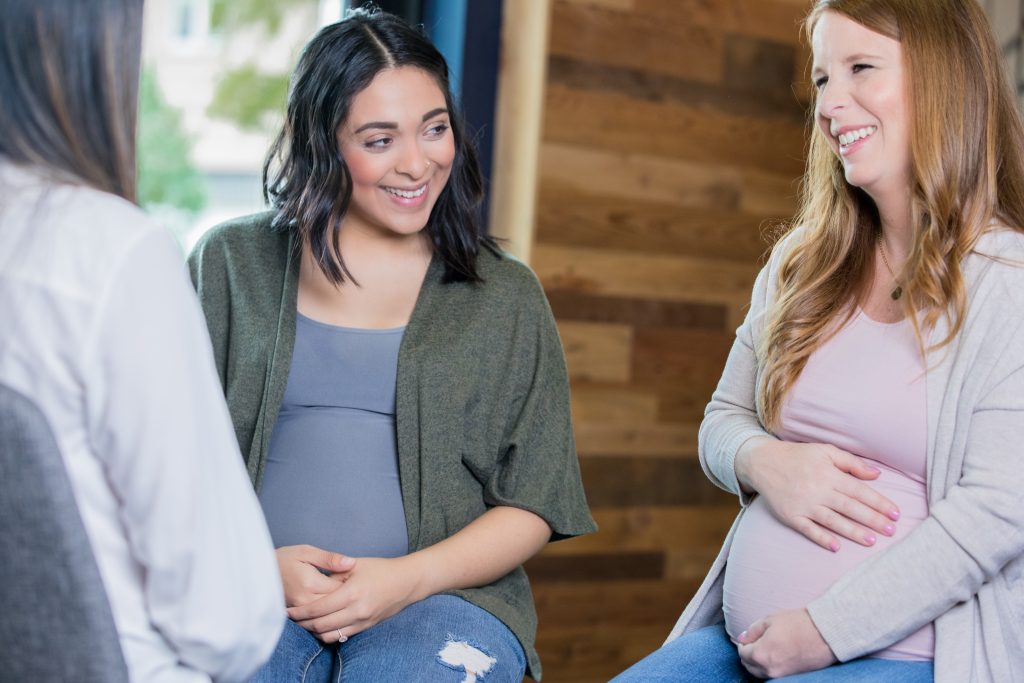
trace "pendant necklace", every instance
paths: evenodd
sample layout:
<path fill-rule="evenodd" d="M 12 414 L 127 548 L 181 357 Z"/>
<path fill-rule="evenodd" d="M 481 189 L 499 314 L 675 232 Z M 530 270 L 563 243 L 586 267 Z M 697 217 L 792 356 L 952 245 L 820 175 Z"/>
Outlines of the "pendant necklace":
<path fill-rule="evenodd" d="M 883 262 L 896 284 L 895 288 L 890 295 L 891 299 L 895 301 L 899 299 L 903 292 L 902 287 L 900 286 L 895 274 L 889 263 L 884 250 L 881 233 L 878 233 L 877 242 Z"/>

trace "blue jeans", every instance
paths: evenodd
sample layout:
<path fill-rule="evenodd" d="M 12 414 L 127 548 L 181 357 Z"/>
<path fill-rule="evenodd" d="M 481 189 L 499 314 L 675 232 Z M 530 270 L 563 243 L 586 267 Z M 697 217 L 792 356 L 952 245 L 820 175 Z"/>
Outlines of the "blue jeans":
<path fill-rule="evenodd" d="M 613 679 L 612 683 L 704 683 L 712 681 L 719 683 L 750 683 L 760 680 L 747 672 L 741 664 L 736 647 L 726 633 L 722 623 L 691 632 L 667 644 Z M 914 662 L 868 658 L 861 658 L 849 662 L 836 664 L 821 670 L 775 679 L 787 683 L 889 683 L 895 681 L 902 683 L 933 683 L 933 666 L 931 662 Z"/>
<path fill-rule="evenodd" d="M 344 644 L 325 644 L 290 620 L 269 662 L 255 674 L 250 683 L 378 683 L 421 681 L 444 683 L 521 683 L 526 667 L 525 654 L 515 635 L 498 619 L 486 611 L 460 598 L 449 595 L 435 595 L 409 606 L 397 614 L 350 638 Z M 467 658 L 472 664 L 464 666 L 461 661 Z"/>

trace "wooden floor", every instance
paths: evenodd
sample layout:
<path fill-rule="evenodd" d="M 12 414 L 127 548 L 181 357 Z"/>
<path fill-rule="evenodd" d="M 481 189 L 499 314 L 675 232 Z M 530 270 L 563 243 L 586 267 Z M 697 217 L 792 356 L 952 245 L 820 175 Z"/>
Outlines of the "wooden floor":
<path fill-rule="evenodd" d="M 696 459 L 696 435 L 703 410 L 715 386 L 766 250 L 772 226 L 792 215 L 802 162 L 807 88 L 802 84 L 807 50 L 798 44 L 798 22 L 810 4 L 803 0 L 553 0 L 535 232 L 531 263 L 543 282 L 558 321 L 570 368 L 577 442 L 585 485 L 600 531 L 592 536 L 554 544 L 527 565 L 540 614 L 539 645 L 547 683 L 589 683 L 605 681 L 660 645 L 710 565 L 737 510 L 735 499 L 711 486 Z"/>

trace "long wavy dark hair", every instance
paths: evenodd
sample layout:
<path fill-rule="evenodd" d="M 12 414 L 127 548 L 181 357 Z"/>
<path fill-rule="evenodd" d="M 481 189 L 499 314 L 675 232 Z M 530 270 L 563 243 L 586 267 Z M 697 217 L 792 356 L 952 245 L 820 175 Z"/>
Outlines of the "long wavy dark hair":
<path fill-rule="evenodd" d="M 0 154 L 14 163 L 33 166 L 67 182 L 82 184 L 136 201 L 136 131 L 143 0 L 3 0 L 0 7 Z"/>
<path fill-rule="evenodd" d="M 475 149 L 467 135 L 451 94 L 446 61 L 432 43 L 422 34 L 398 18 L 380 10 L 352 10 L 345 19 L 321 30 L 305 47 L 291 81 L 285 124 L 268 153 L 263 170 L 263 198 L 278 211 L 273 221 L 274 229 L 291 232 L 305 241 L 326 277 L 336 285 L 352 278 L 340 251 L 338 235 L 352 197 L 351 175 L 338 147 L 337 132 L 347 118 L 353 99 L 383 70 L 406 66 L 418 68 L 432 76 L 445 97 L 456 151 L 450 177 L 432 210 L 425 229 L 445 266 L 445 281 L 481 281 L 476 262 L 481 244 L 494 249 L 494 241 L 482 232 L 478 213 L 484 187 Z"/>

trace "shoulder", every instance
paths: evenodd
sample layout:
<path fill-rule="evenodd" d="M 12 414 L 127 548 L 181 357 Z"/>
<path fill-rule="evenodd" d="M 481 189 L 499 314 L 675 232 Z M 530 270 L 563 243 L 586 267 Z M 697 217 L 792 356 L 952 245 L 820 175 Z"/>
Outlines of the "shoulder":
<path fill-rule="evenodd" d="M 275 212 L 267 211 L 234 219 L 215 226 L 202 236 L 193 249 L 188 259 L 190 271 L 197 286 L 208 283 L 227 280 L 251 283 L 255 286 L 276 282 L 287 267 L 289 251 L 289 232 L 275 230 L 272 224 Z"/>
<path fill-rule="evenodd" d="M 483 296 L 496 302 L 516 306 L 546 304 L 546 300 L 541 283 L 534 272 L 524 263 L 514 256 L 496 247 L 482 246 L 477 259 L 478 271 L 484 281 L 477 286 Z"/>
<path fill-rule="evenodd" d="M 786 229 L 776 240 L 772 247 L 768 261 L 768 266 L 769 270 L 775 271 L 790 252 L 804 244 L 810 232 L 810 228 L 804 225 L 798 225 Z"/>
<path fill-rule="evenodd" d="M 776 298 L 778 290 L 780 269 L 787 256 L 795 249 L 799 248 L 806 241 L 809 229 L 804 226 L 800 225 L 788 229 L 781 233 L 772 247 L 766 263 L 761 269 L 755 281 L 751 299 L 751 311 L 757 318 L 770 308 Z"/>
<path fill-rule="evenodd" d="M 986 296 L 976 298 L 976 303 L 986 306 L 1009 307 L 1017 311 L 1024 311 L 1024 231 L 1000 227 L 984 233 L 966 261 L 965 268 L 971 288 L 979 292 L 986 290 Z"/>
<path fill-rule="evenodd" d="M 118 196 L 86 187 L 65 185 L 57 185 L 50 188 L 38 206 L 42 214 L 43 222 L 58 241 L 57 245 L 65 244 L 79 251 L 84 247 L 90 252 L 108 255 L 115 260 L 126 251 L 130 251 L 136 243 L 158 237 L 170 238 L 165 229 L 135 205 Z"/>
<path fill-rule="evenodd" d="M 276 212 L 272 211 L 265 211 L 232 219 L 214 226 L 201 237 L 193 249 L 191 258 L 207 256 L 216 253 L 224 255 L 241 252 L 260 252 L 282 241 L 287 242 L 287 234 L 273 231 L 272 222 Z"/>
<path fill-rule="evenodd" d="M 1020 261 L 1024 260 L 1024 229 L 1015 229 L 1004 226 L 996 226 L 982 234 L 974 250 L 974 254 L 984 257 L 992 257 Z"/>
<path fill-rule="evenodd" d="M 40 286 L 71 296 L 80 296 L 90 299 L 130 261 L 147 254 L 156 254 L 164 261 L 182 265 L 181 250 L 165 230 L 135 205 L 117 196 L 88 187 L 53 181 L 24 171 L 0 188 L 0 197 L 5 209 L 5 231 L 16 236 L 9 241 L 19 252 L 13 271 Z M 140 245 L 149 245 L 149 249 L 140 250 Z"/>
<path fill-rule="evenodd" d="M 430 305 L 423 308 L 430 313 L 423 320 L 430 320 L 430 329 L 444 336 L 448 330 L 456 329 L 458 334 L 477 340 L 486 340 L 486 344 L 501 344 L 503 340 L 534 334 L 539 329 L 548 329 L 554 327 L 553 317 L 541 284 L 531 269 L 513 256 L 493 247 L 481 245 L 476 264 L 481 281 L 473 282 L 460 281 L 443 283 L 440 269 L 436 269 L 424 299 Z"/>

